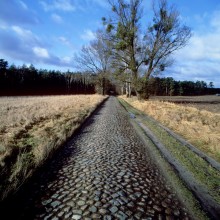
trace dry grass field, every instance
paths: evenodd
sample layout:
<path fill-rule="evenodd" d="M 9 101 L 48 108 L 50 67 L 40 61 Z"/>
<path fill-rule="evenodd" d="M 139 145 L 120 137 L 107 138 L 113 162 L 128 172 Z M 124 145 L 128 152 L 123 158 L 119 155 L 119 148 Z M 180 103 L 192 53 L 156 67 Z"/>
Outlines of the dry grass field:
<path fill-rule="evenodd" d="M 134 107 L 142 111 L 151 116 L 163 124 L 182 136 L 186 139 L 191 143 L 215 159 L 220 162 L 220 97 L 216 96 L 201 96 L 197 97 L 152 97 L 149 101 L 145 101 L 141 102 L 134 98 L 129 99 L 122 97 L 126 101 Z M 175 104 L 180 103 L 182 104 Z"/>
<path fill-rule="evenodd" d="M 200 110 L 206 110 L 215 113 L 220 113 L 220 96 L 211 95 L 207 95 L 205 96 L 154 96 L 150 97 L 150 100 L 167 101 L 169 102 L 184 105 L 182 106 L 194 107 Z"/>
<path fill-rule="evenodd" d="M 34 169 L 44 162 L 53 151 L 65 142 L 82 122 L 96 107 L 105 97 L 98 95 L 77 95 L 73 96 L 55 96 L 33 97 L 4 97 L 0 98 L 0 182 L 0 194 L 6 196 L 8 191 L 15 189 L 24 180 L 31 175 Z"/>

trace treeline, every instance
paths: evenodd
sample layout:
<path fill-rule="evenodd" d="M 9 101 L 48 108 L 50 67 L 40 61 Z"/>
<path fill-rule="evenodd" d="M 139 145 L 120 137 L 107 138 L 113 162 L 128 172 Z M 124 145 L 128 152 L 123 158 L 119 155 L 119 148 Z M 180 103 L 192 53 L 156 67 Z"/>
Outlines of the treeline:
<path fill-rule="evenodd" d="M 208 85 L 206 82 L 202 81 L 195 81 L 197 82 L 190 81 L 175 81 L 172 77 L 162 78 L 157 77 L 153 77 L 149 79 L 148 84 L 149 94 L 153 95 L 162 96 L 185 96 L 204 95 L 220 93 L 220 89 L 218 88 L 219 89 L 214 88 L 214 84 L 211 81 Z"/>
<path fill-rule="evenodd" d="M 37 69 L 32 65 L 28 66 L 24 65 L 20 66 L 11 65 L 9 66 L 7 61 L 0 59 L 0 96 L 31 95 L 51 95 L 74 94 L 92 94 L 96 93 L 105 94 L 111 94 L 112 91 L 116 91 L 115 85 L 107 79 L 94 74 L 78 72 L 62 72 L 53 70 Z M 212 81 L 208 84 L 203 81 L 176 81 L 171 77 L 164 78 L 156 77 L 151 77 L 148 81 L 147 91 L 150 95 L 165 96 L 174 96 L 179 95 L 181 96 L 204 95 L 220 93 L 220 88 L 215 89 Z"/>
<path fill-rule="evenodd" d="M 28 66 L 24 65 L 20 66 L 11 65 L 9 66 L 7 61 L 0 59 L 0 95 L 47 95 L 75 94 L 94 94 L 95 92 L 94 76 L 92 76 L 88 73 L 72 72 L 69 71 L 65 72 L 55 71 L 53 70 L 37 69 L 32 65 Z"/>

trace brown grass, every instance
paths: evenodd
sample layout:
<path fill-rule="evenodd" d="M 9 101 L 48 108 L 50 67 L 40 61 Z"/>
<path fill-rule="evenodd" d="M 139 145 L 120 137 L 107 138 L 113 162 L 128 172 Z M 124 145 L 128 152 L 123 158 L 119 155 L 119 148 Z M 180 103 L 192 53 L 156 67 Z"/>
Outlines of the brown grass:
<path fill-rule="evenodd" d="M 204 103 L 205 102 L 218 102 L 219 104 L 220 100 L 220 96 L 212 95 L 205 95 L 201 96 L 151 96 L 150 99 L 151 100 L 169 101 L 173 102 L 177 101 L 182 102 L 196 102 L 196 103 L 200 102 Z"/>
<path fill-rule="evenodd" d="M 209 111 L 215 113 L 220 113 L 220 96 L 210 95 L 206 95 L 204 96 L 154 96 L 150 97 L 150 100 L 169 101 L 167 102 L 176 103 L 176 104 L 178 103 L 184 106 L 192 107 L 196 108 L 200 110 L 204 110 Z"/>
<path fill-rule="evenodd" d="M 181 105 L 163 101 L 153 100 L 140 102 L 134 98 L 130 99 L 123 97 L 123 99 L 136 108 L 142 111 L 151 116 L 163 124 L 181 135 L 187 139 L 191 143 L 206 153 L 220 162 L 220 145 L 219 147 L 220 139 L 220 113 L 216 113 L 205 110 L 201 110 L 194 107 L 190 107 L 186 105 Z"/>
<path fill-rule="evenodd" d="M 16 189 L 26 178 L 32 174 L 34 169 L 44 162 L 53 151 L 61 145 L 72 135 L 75 130 L 82 122 L 96 107 L 105 97 L 98 95 L 74 95 L 70 96 L 55 96 L 33 97 L 4 97 L 0 98 L 0 171 L 0 196 L 5 197 L 9 191 Z"/>

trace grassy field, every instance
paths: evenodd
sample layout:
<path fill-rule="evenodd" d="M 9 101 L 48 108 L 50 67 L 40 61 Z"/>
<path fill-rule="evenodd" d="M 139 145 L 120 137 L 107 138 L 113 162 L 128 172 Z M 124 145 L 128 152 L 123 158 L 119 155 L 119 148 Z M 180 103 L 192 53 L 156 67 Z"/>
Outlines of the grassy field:
<path fill-rule="evenodd" d="M 208 95 L 204 96 L 154 96 L 150 97 L 150 100 L 167 101 L 172 103 L 179 104 L 185 106 L 192 107 L 196 108 L 200 110 L 204 110 L 209 111 L 215 113 L 219 113 L 220 115 L 220 96 L 211 95 Z"/>
<path fill-rule="evenodd" d="M 134 98 L 129 99 L 125 98 L 124 99 L 133 106 L 151 116 L 163 124 L 182 136 L 186 139 L 191 143 L 215 159 L 220 162 L 220 119 L 220 97 L 214 96 L 201 96 L 197 97 L 152 97 L 149 101 L 145 101 L 141 102 Z M 215 105 L 215 108 L 212 106 Z"/>
<path fill-rule="evenodd" d="M 74 96 L 55 96 L 33 97 L 4 97 L 0 98 L 0 171 L 0 196 L 3 198 L 11 191 L 17 188 L 28 176 L 32 175 L 33 171 L 47 159 L 50 154 L 67 140 L 79 126 L 86 117 L 89 116 L 96 107 L 105 97 L 98 95 L 78 95 Z"/>

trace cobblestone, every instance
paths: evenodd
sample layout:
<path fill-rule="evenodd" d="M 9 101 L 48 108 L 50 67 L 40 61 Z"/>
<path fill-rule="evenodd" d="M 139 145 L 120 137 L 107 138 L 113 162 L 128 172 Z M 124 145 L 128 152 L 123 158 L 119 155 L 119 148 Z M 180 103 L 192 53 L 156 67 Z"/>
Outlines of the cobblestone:
<path fill-rule="evenodd" d="M 96 219 L 106 219 L 106 220 L 119 219 L 191 219 L 186 210 L 180 203 L 173 193 L 171 189 L 150 157 L 146 156 L 143 152 L 144 147 L 129 122 L 127 114 L 115 98 L 111 97 L 105 103 L 103 107 L 90 119 L 85 127 L 59 152 L 33 180 L 33 183 L 30 182 L 9 205 L 9 207 L 15 207 L 14 203 L 18 209 L 6 219 Z"/>

